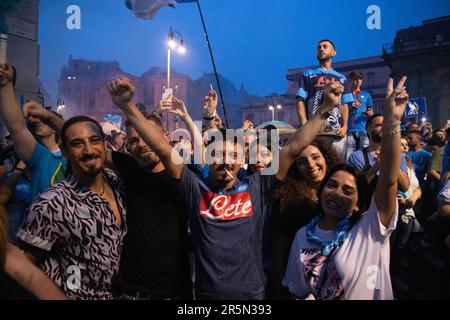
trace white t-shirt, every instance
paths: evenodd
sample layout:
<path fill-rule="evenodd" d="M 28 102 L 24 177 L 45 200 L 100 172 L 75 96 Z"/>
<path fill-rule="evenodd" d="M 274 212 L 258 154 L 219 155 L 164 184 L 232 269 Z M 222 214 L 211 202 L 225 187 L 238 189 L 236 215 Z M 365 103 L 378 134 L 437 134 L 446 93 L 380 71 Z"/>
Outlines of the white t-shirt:
<path fill-rule="evenodd" d="M 331 280 L 338 283 L 343 290 L 341 299 L 356 300 L 384 300 L 393 299 L 393 295 L 389 270 L 390 255 L 389 236 L 396 226 L 398 211 L 398 203 L 388 229 L 380 222 L 379 213 L 373 197 L 370 207 L 350 230 L 347 237 L 342 245 L 331 258 L 335 268 L 331 268 L 337 273 L 336 278 Z M 287 287 L 291 293 L 303 299 L 312 292 L 304 274 L 305 266 L 307 271 L 311 268 L 312 259 L 320 250 L 320 246 L 306 240 L 306 226 L 298 231 L 292 244 L 285 276 L 283 280 L 283 286 Z M 330 240 L 334 239 L 334 232 L 320 229 L 317 225 L 317 234 L 323 239 Z M 327 288 L 322 288 L 323 292 L 328 292 Z"/>

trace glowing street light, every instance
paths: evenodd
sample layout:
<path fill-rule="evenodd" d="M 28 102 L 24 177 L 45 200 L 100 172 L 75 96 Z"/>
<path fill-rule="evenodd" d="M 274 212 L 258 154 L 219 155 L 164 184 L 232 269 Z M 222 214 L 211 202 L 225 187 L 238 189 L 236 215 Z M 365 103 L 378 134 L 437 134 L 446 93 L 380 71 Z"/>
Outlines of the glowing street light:
<path fill-rule="evenodd" d="M 272 115 L 272 121 L 276 120 L 275 119 L 275 108 L 278 110 L 282 109 L 282 105 L 281 104 L 277 104 L 276 107 L 272 106 L 274 105 L 269 105 L 269 110 L 271 111 Z"/>

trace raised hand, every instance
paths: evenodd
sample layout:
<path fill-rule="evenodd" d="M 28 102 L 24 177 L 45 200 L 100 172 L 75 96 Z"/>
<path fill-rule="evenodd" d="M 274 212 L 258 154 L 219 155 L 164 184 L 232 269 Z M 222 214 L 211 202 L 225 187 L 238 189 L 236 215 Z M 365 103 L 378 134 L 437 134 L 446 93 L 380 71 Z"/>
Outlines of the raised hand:
<path fill-rule="evenodd" d="M 185 105 L 183 101 L 173 96 L 172 99 L 172 109 L 168 109 L 168 112 L 176 115 L 182 118 L 183 119 L 185 119 L 190 116 Z"/>
<path fill-rule="evenodd" d="M 204 99 L 203 105 L 204 109 L 204 116 L 208 117 L 212 117 L 216 114 L 216 110 L 218 103 L 218 99 L 217 94 L 214 90 L 210 90 L 209 92 L 209 96 L 205 96 Z"/>
<path fill-rule="evenodd" d="M 327 83 L 324 88 L 323 94 L 324 100 L 322 104 L 317 111 L 320 114 L 326 114 L 330 112 L 333 108 L 341 103 L 341 100 L 344 89 L 343 85 L 338 81 L 334 81 Z"/>
<path fill-rule="evenodd" d="M 118 106 L 122 108 L 126 107 L 131 100 L 135 92 L 135 88 L 132 84 L 131 80 L 125 77 L 121 77 L 117 79 L 112 81 L 108 85 L 108 89 L 110 93 L 112 99 L 114 103 Z"/>
<path fill-rule="evenodd" d="M 394 90 L 394 82 L 392 78 L 389 79 L 387 88 L 386 93 L 387 98 L 384 105 L 384 113 L 385 117 L 389 116 L 397 120 L 401 120 L 406 108 L 407 103 L 409 98 L 409 95 L 404 85 L 408 77 L 403 76 L 397 85 Z"/>
<path fill-rule="evenodd" d="M 6 64 L 0 64 L 0 87 L 3 87 L 7 85 L 12 83 L 13 77 L 14 72 L 12 67 L 9 62 L 6 62 Z"/>
<path fill-rule="evenodd" d="M 22 109 L 25 118 L 33 118 L 44 119 L 48 117 L 50 111 L 49 111 L 42 106 L 42 105 L 37 102 L 33 101 L 28 101 L 30 102 L 25 103 Z"/>
<path fill-rule="evenodd" d="M 244 130 L 252 130 L 253 128 L 253 123 L 249 120 L 245 120 L 242 128 Z"/>

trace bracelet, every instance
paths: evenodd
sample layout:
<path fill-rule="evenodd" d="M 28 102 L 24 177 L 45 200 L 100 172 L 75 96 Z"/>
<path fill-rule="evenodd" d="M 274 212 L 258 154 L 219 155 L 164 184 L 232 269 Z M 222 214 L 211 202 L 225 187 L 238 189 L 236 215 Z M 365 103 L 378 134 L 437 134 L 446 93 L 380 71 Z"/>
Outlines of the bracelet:
<path fill-rule="evenodd" d="M 400 124 L 401 122 L 397 120 L 394 121 L 386 123 L 383 123 L 383 126 L 381 131 L 383 135 L 393 135 L 397 134 L 401 132 Z"/>

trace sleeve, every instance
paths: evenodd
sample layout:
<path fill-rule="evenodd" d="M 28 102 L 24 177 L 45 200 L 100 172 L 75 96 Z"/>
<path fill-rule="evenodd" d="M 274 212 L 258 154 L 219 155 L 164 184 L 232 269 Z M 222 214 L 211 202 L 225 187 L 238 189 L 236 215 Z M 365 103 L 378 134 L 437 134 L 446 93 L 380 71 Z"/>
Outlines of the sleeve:
<path fill-rule="evenodd" d="M 58 211 L 57 206 L 52 204 L 58 204 L 59 207 L 63 206 L 62 201 L 54 194 L 45 193 L 40 195 L 32 205 L 28 215 L 25 220 L 17 235 L 19 239 L 29 245 L 43 250 L 50 251 L 58 238 L 54 224 L 55 220 L 54 214 Z"/>
<path fill-rule="evenodd" d="M 450 203 L 450 178 L 446 183 L 443 189 L 439 192 L 438 199 L 441 201 L 448 203 Z"/>
<path fill-rule="evenodd" d="M 307 78 L 304 73 L 300 79 L 300 80 L 296 96 L 301 98 L 306 101 L 306 100 L 308 97 L 309 87 Z"/>
<path fill-rule="evenodd" d="M 296 235 L 292 244 L 290 251 L 287 265 L 285 274 L 282 281 L 282 285 L 288 289 L 291 293 L 300 298 L 302 298 L 307 295 L 304 289 L 301 285 L 304 281 L 303 276 L 303 268 L 301 264 L 300 257 L 300 250 L 301 252 L 300 243 L 300 236 L 301 230 L 299 230 Z"/>
<path fill-rule="evenodd" d="M 367 95 L 368 99 L 367 97 L 366 109 L 374 108 L 373 107 L 373 103 L 372 96 L 369 92 Z"/>
<path fill-rule="evenodd" d="M 406 173 L 408 172 L 408 166 L 407 168 L 406 158 L 404 154 L 402 154 L 401 161 L 401 170 Z"/>
<path fill-rule="evenodd" d="M 177 186 L 178 190 L 179 191 L 183 201 L 187 204 L 191 203 L 194 199 L 192 198 L 196 195 L 194 195 L 194 189 L 196 184 L 197 176 L 185 165 L 184 164 L 180 180 L 176 178 L 177 182 Z"/>
<path fill-rule="evenodd" d="M 32 177 L 34 176 L 36 171 L 39 170 L 39 164 L 42 163 L 44 158 L 48 157 L 49 153 L 52 156 L 51 152 L 45 147 L 38 142 L 36 140 L 35 148 L 30 158 L 24 161 L 25 164 L 30 173 L 31 178 Z"/>
<path fill-rule="evenodd" d="M 362 160 L 362 157 L 358 157 L 358 156 L 360 153 L 361 152 L 357 151 L 351 154 L 348 160 L 348 164 L 349 164 L 360 170 L 362 173 L 364 170 L 364 163 L 360 160 Z"/>
<path fill-rule="evenodd" d="M 342 96 L 342 104 L 347 104 L 356 100 L 354 95 L 352 92 L 351 86 L 348 80 L 345 79 L 344 84 L 344 92 Z"/>

